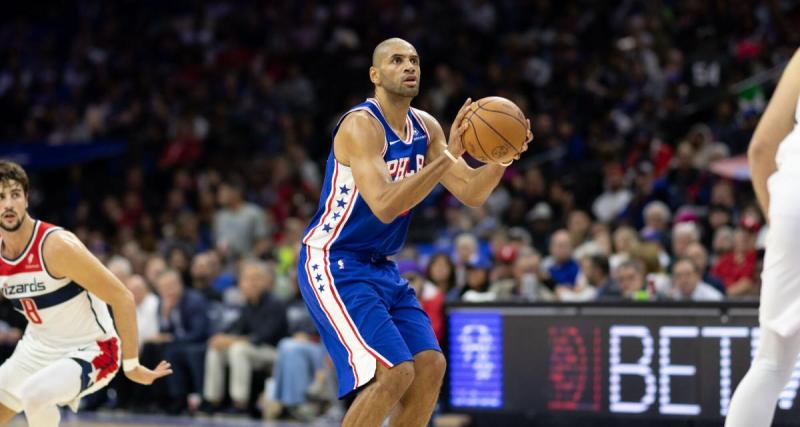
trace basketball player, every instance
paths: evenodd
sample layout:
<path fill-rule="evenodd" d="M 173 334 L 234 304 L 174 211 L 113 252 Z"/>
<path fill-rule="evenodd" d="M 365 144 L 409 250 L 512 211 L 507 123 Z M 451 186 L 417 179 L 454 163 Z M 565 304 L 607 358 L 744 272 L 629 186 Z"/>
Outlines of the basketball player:
<path fill-rule="evenodd" d="M 466 101 L 453 122 L 448 140 L 438 122 L 427 113 L 410 107 L 411 100 L 418 94 L 420 82 L 420 59 L 414 47 L 404 40 L 393 38 L 380 43 L 374 50 L 369 74 L 376 96 L 348 110 L 333 130 L 333 147 L 327 162 L 325 179 L 319 207 L 303 238 L 298 267 L 299 287 L 337 369 L 340 398 L 363 386 L 343 421 L 344 426 L 378 426 L 391 413 L 391 426 L 424 426 L 428 422 L 438 395 L 445 369 L 445 362 L 430 323 L 407 282 L 400 277 L 396 264 L 386 258 L 401 250 L 410 220 L 409 212 L 440 182 L 463 203 L 477 207 L 484 202 L 502 177 L 505 167 L 493 163 L 473 170 L 460 158 L 463 152 L 462 135 L 467 127 L 464 117 L 471 111 L 470 99 Z M 528 142 L 532 138 L 528 124 Z"/>
<path fill-rule="evenodd" d="M 800 351 L 800 263 L 797 258 L 800 251 L 800 194 L 795 186 L 800 178 L 800 120 L 800 55 L 797 51 L 790 61 L 754 133 L 748 152 L 748 156 L 752 171 L 752 179 L 757 198 L 770 224 L 767 239 L 761 290 L 759 347 L 754 361 L 732 397 L 725 427 L 752 427 L 771 425 L 778 396 L 790 378 Z"/>
<path fill-rule="evenodd" d="M 24 411 L 30 427 L 55 427 L 60 421 L 59 405 L 69 405 L 75 411 L 80 398 L 107 385 L 115 375 L 120 365 L 120 346 L 124 374 L 134 382 L 149 385 L 156 379 L 171 373 L 170 365 L 162 361 L 154 371 L 139 365 L 135 304 L 131 294 L 116 277 L 99 262 L 73 234 L 60 228 L 32 218 L 28 214 L 28 179 L 24 170 L 15 163 L 0 160 L 0 284 L 3 293 L 28 320 L 28 325 L 12 356 L 0 366 L 0 426 L 6 424 L 16 413 Z M 113 322 L 106 303 L 113 307 Z"/>

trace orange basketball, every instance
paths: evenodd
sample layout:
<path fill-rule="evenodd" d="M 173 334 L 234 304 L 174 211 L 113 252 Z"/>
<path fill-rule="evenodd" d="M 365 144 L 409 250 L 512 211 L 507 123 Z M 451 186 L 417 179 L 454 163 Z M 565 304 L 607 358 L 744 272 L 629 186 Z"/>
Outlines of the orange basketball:
<path fill-rule="evenodd" d="M 520 153 L 527 137 L 527 125 L 526 118 L 520 109 L 511 101 L 502 97 L 493 96 L 480 99 L 472 104 L 473 109 L 464 119 L 469 123 L 463 137 L 463 141 L 466 151 L 474 158 L 485 163 L 504 163 L 510 161 Z"/>

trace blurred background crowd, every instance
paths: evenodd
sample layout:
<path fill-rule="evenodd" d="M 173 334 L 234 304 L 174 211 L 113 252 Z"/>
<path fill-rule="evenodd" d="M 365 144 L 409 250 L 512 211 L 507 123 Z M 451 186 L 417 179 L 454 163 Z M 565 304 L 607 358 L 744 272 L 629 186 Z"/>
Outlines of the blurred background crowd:
<path fill-rule="evenodd" d="M 263 3 L 70 1 L 39 8 L 18 4 L 0 21 L 0 146 L 0 154 L 22 162 L 32 176 L 31 215 L 72 229 L 137 296 L 144 361 L 167 356 L 177 369 L 164 390 L 175 404 L 165 410 L 248 411 L 264 392 L 259 408 L 305 420 L 323 412 L 333 398 L 330 368 L 297 291 L 294 275 L 298 244 L 318 202 L 332 126 L 345 110 L 372 94 L 367 74 L 373 47 L 388 36 L 401 36 L 415 45 L 422 59 L 422 90 L 413 105 L 434 114 L 446 129 L 465 98 L 498 95 L 514 100 L 530 117 L 535 138 L 524 158 L 510 166 L 498 188 L 482 208 L 465 208 L 440 187 L 416 208 L 406 248 L 396 257 L 401 273 L 412 283 L 440 338 L 444 332 L 443 308 L 446 301 L 709 301 L 757 298 L 766 227 L 746 175 L 715 166 L 741 157 L 783 65 L 797 48 L 800 37 L 793 29 L 800 11 L 791 0 L 727 1 L 676 0 L 615 2 L 530 0 L 402 1 L 300 1 Z M 29 156 L 65 147 L 92 149 L 112 145 L 124 148 L 85 162 L 52 166 Z M 25 322 L 0 300 L 0 358 L 11 351 Z M 146 405 L 160 400 L 119 380 L 107 405 Z"/>

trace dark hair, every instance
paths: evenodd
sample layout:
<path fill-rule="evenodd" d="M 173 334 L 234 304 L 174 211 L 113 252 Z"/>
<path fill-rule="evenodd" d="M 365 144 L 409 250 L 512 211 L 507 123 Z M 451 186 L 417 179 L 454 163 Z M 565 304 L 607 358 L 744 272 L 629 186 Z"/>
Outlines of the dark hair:
<path fill-rule="evenodd" d="M 429 280 L 433 281 L 431 274 L 433 264 L 437 259 L 441 258 L 445 260 L 448 265 L 450 269 L 450 274 L 447 280 L 447 290 L 452 289 L 455 285 L 455 266 L 451 259 L 449 255 L 443 252 L 439 252 L 433 255 L 432 255 L 428 262 L 426 270 L 426 276 Z M 440 284 L 434 283 L 438 286 Z"/>
<path fill-rule="evenodd" d="M 18 182 L 22 187 L 25 194 L 28 195 L 29 183 L 28 177 L 24 169 L 19 164 L 6 160 L 0 160 L 0 183 L 4 183 L 12 180 Z"/>
<path fill-rule="evenodd" d="M 601 254 L 595 254 L 591 256 L 590 255 L 589 259 L 592 265 L 600 269 L 605 276 L 609 276 L 610 272 L 610 268 L 609 263 L 607 257 Z"/>
<path fill-rule="evenodd" d="M 702 275 L 702 274 L 698 265 L 691 259 L 687 257 L 682 257 L 678 259 L 677 259 L 673 265 L 673 271 L 675 266 L 679 263 L 686 263 L 691 266 L 695 274 L 699 274 Z"/>

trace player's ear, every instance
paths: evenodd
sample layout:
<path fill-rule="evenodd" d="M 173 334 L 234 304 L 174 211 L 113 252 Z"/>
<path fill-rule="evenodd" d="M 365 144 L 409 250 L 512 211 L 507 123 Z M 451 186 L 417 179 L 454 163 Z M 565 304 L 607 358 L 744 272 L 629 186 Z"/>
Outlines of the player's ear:
<path fill-rule="evenodd" d="M 371 82 L 376 85 L 380 82 L 378 69 L 376 67 L 372 66 L 371 66 L 369 70 L 369 74 Z"/>

